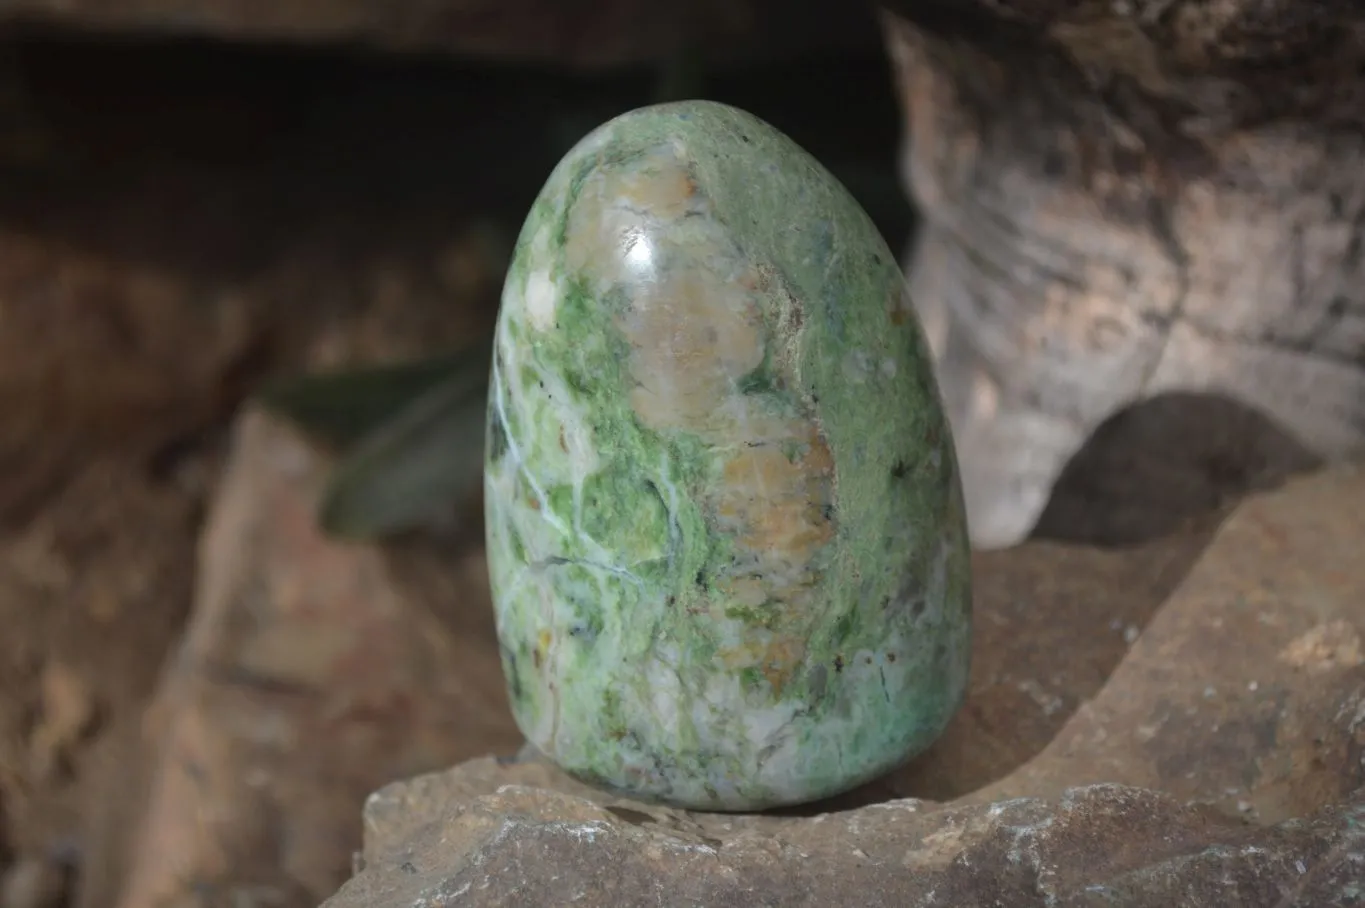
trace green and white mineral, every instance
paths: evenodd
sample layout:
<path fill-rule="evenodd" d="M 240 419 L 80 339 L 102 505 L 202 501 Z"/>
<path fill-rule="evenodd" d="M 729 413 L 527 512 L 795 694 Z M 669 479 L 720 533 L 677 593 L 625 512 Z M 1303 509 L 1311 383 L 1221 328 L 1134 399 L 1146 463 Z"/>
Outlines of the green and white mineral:
<path fill-rule="evenodd" d="M 957 466 L 929 355 L 895 258 L 865 212 L 835 178 L 784 134 L 742 110 L 706 101 L 646 107 L 612 119 L 581 140 L 553 171 L 524 224 L 506 280 L 494 343 L 485 478 L 487 549 L 503 664 L 516 720 L 529 741 L 570 774 L 615 792 L 698 810 L 753 810 L 805 802 L 845 791 L 894 768 L 930 745 L 961 703 L 968 675 L 971 628 L 969 549 Z"/>

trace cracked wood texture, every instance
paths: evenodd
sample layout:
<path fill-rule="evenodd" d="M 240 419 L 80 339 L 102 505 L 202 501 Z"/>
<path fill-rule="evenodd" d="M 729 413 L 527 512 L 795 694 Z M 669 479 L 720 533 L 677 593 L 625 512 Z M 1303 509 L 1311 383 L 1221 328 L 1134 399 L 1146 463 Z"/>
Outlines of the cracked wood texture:
<path fill-rule="evenodd" d="M 1365 78 L 1365 10 L 1347 2 L 1074 2 L 1059 0 L 893 3 L 883 20 L 907 119 L 901 174 L 925 218 L 905 261 L 911 289 L 934 349 L 962 463 L 974 545 L 985 548 L 1015 544 L 1032 530 L 1063 468 L 1102 423 L 1129 406 L 1165 393 L 1222 395 L 1262 414 L 1318 456 L 1335 460 L 1365 450 L 1365 284 L 1361 252 L 1365 207 Z"/>

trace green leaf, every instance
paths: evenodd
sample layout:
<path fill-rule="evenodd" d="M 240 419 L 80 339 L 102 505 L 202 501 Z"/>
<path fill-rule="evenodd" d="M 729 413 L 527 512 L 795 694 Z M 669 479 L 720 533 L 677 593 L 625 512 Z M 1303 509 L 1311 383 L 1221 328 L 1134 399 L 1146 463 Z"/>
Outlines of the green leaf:
<path fill-rule="evenodd" d="M 265 386 L 254 396 L 262 405 L 300 426 L 305 433 L 326 445 L 344 449 L 376 431 L 418 398 L 439 384 L 453 385 L 471 390 L 486 388 L 492 348 L 481 343 L 476 347 L 408 363 L 320 373 L 282 380 Z"/>
<path fill-rule="evenodd" d="M 319 510 L 319 522 L 328 535 L 351 539 L 369 539 L 456 517 L 457 506 L 474 494 L 482 483 L 488 372 L 483 370 L 475 382 L 464 368 L 418 396 L 361 440 L 337 468 L 324 491 Z"/>

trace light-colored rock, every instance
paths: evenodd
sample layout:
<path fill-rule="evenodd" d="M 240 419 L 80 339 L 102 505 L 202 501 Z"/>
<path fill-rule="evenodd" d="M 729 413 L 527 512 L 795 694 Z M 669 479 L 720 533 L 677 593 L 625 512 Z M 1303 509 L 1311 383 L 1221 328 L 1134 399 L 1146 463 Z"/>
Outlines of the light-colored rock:
<path fill-rule="evenodd" d="M 250 409 L 238 421 L 231 455 L 201 538 L 193 612 L 184 640 L 161 681 L 150 724 L 151 784 L 136 831 L 127 878 L 115 904 L 128 908 L 175 903 L 198 892 L 283 906 L 315 904 L 343 880 L 358 842 L 354 815 L 367 792 L 384 782 L 486 752 L 515 749 L 520 739 L 506 711 L 481 549 L 438 546 L 401 555 L 326 539 L 317 528 L 313 505 L 329 465 L 293 429 Z"/>
<path fill-rule="evenodd" d="M 1010 545 L 1031 532 L 1062 469 L 1105 420 L 1132 404 L 1177 391 L 1226 396 L 1266 416 L 1321 458 L 1344 459 L 1365 450 L 1365 180 L 1365 83 L 1359 7 L 1339 5 L 1306 19 L 1292 2 L 1164 3 L 1077 4 L 1044 0 L 971 0 L 953 5 L 900 3 L 883 21 L 907 120 L 901 172 L 924 220 L 905 262 L 912 292 L 933 344 L 963 469 L 973 540 L 980 548 Z"/>

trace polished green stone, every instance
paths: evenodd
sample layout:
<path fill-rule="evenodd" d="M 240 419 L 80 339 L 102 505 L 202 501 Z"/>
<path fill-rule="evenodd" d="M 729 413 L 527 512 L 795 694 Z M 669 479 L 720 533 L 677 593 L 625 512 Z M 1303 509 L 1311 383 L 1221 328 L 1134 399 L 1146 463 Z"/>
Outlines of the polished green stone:
<path fill-rule="evenodd" d="M 487 549 L 502 657 L 516 721 L 531 743 L 576 777 L 639 797 L 697 809 L 744 810 L 805 802 L 849 789 L 897 766 L 935 740 L 964 697 L 971 637 L 969 554 L 956 460 L 927 351 L 894 257 L 864 211 L 832 175 L 787 137 L 744 111 L 710 102 L 685 102 L 634 110 L 604 124 L 578 143 L 554 170 L 525 221 L 506 280 L 495 338 L 486 462 Z"/>

